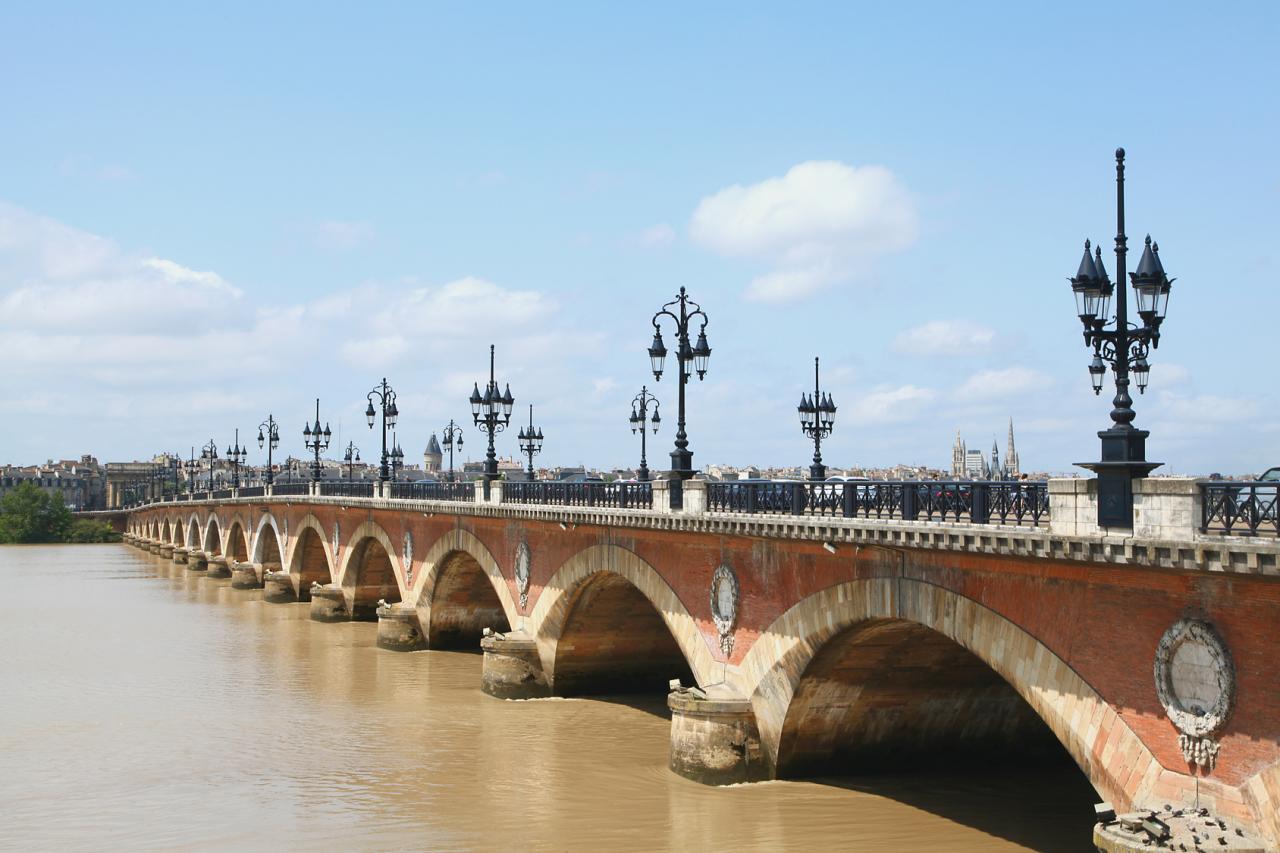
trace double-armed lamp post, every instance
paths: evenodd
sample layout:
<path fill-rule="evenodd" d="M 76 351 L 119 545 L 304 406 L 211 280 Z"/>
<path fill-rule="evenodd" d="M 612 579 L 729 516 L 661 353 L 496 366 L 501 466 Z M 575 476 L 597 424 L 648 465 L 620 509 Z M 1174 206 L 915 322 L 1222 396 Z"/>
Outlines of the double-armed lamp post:
<path fill-rule="evenodd" d="M 660 319 L 666 317 L 673 321 L 675 326 L 678 365 L 678 418 L 674 449 L 671 453 L 671 505 L 674 510 L 684 507 L 682 483 L 693 476 L 692 457 L 686 432 L 686 384 L 695 370 L 701 382 L 705 377 L 711 352 L 705 333 L 708 317 L 698 304 L 689 298 L 685 288 L 681 287 L 677 298 L 665 304 L 651 319 L 655 332 L 653 341 L 648 351 L 655 380 L 660 381 L 667 352 L 661 333 Z M 700 324 L 696 343 L 690 346 L 690 324 L 700 317 Z"/>
<path fill-rule="evenodd" d="M 816 482 L 824 481 L 826 477 L 826 468 L 822 461 L 821 452 L 821 441 L 833 431 L 836 407 L 829 394 L 820 391 L 819 380 L 819 359 L 815 356 L 814 389 L 812 398 L 803 393 L 798 408 L 802 432 L 812 438 L 814 445 L 813 462 L 810 467 L 810 480 Z"/>
<path fill-rule="evenodd" d="M 347 467 L 347 477 L 348 481 L 353 480 L 353 474 L 354 464 L 360 461 L 360 454 L 358 448 L 354 447 L 354 442 L 350 441 L 344 453 L 343 460 Z"/>
<path fill-rule="evenodd" d="M 646 449 L 646 427 L 651 426 L 655 435 L 661 422 L 658 399 L 648 391 L 646 386 L 642 386 L 641 392 L 633 399 L 631 413 L 629 420 L 633 434 L 639 432 L 641 439 L 641 455 L 640 466 L 636 476 L 639 481 L 644 482 L 651 480 L 651 473 L 647 466 Z M 652 414 L 648 411 L 652 404 Z"/>
<path fill-rule="evenodd" d="M 533 407 L 530 403 L 529 410 L 529 423 L 527 428 L 522 427 L 518 435 L 520 452 L 528 457 L 528 467 L 526 472 L 529 480 L 536 480 L 533 465 L 533 457 L 541 451 L 544 437 L 540 427 L 534 428 L 532 413 Z"/>
<path fill-rule="evenodd" d="M 208 443 L 201 448 L 201 459 L 207 461 L 209 474 L 208 491 L 214 490 L 214 463 L 218 458 L 218 450 L 215 442 L 211 438 Z"/>
<path fill-rule="evenodd" d="M 1162 463 L 1147 462 L 1144 443 L 1150 432 L 1133 427 L 1135 415 L 1129 390 L 1131 375 L 1141 394 L 1146 389 L 1150 370 L 1148 352 L 1158 345 L 1172 280 L 1167 277 L 1160 260 L 1158 246 L 1148 237 L 1136 272 L 1128 274 L 1135 295 L 1141 326 L 1129 322 L 1126 284 L 1127 240 L 1125 232 L 1124 149 L 1116 149 L 1117 229 L 1115 244 L 1118 288 L 1109 280 L 1102 261 L 1101 246 L 1090 256 L 1090 241 L 1085 242 L 1084 255 L 1076 275 L 1070 279 L 1087 347 L 1092 347 L 1094 355 L 1089 371 L 1095 395 L 1102 390 L 1108 363 L 1113 373 L 1116 392 L 1111 413 L 1112 426 L 1097 433 L 1101 441 L 1101 461 L 1077 464 L 1098 474 L 1098 525 L 1106 527 L 1133 528 L 1133 479 L 1143 478 Z M 1110 300 L 1114 294 L 1117 309 L 1113 319 L 1110 315 Z"/>
<path fill-rule="evenodd" d="M 462 428 L 451 419 L 449 423 L 443 430 L 442 446 L 448 450 L 449 456 L 448 481 L 453 483 L 455 479 L 453 456 L 455 445 L 460 451 L 464 443 Z"/>
<path fill-rule="evenodd" d="M 322 471 L 320 453 L 329 447 L 331 435 L 330 429 L 327 422 L 322 430 L 319 415 L 319 401 L 317 397 L 316 402 L 314 427 L 309 423 L 304 426 L 304 446 L 313 453 L 312 474 L 312 482 L 320 482 Z"/>
<path fill-rule="evenodd" d="M 266 448 L 268 456 L 265 477 L 265 483 L 268 487 L 273 484 L 274 479 L 273 466 L 273 451 L 278 447 L 279 441 L 278 423 L 274 421 L 273 415 L 269 414 L 267 419 L 260 425 L 257 440 L 260 449 Z"/>
<path fill-rule="evenodd" d="M 232 469 L 232 488 L 238 489 L 240 484 L 239 471 L 240 466 L 245 462 L 247 455 L 247 449 L 238 444 L 238 427 L 235 431 L 235 443 L 227 448 L 226 453 L 226 457 L 230 462 Z"/>
<path fill-rule="evenodd" d="M 373 428 L 377 414 L 381 411 L 381 457 L 379 475 L 379 481 L 384 484 L 390 478 L 389 468 L 389 458 L 387 446 L 387 430 L 396 426 L 398 415 L 398 409 L 396 405 L 396 394 L 385 378 L 367 395 L 368 405 L 365 413 L 369 429 Z M 378 407 L 375 411 L 374 400 L 378 400 Z"/>
<path fill-rule="evenodd" d="M 490 345 L 490 376 L 483 396 L 478 389 L 478 383 L 473 385 L 473 392 L 469 399 L 475 425 L 487 433 L 488 443 L 484 471 L 484 495 L 487 501 L 489 495 L 490 483 L 498 477 L 497 463 L 494 440 L 496 433 L 504 430 L 509 423 L 514 402 L 508 383 L 504 392 L 499 392 L 495 376 L 495 363 L 494 346 Z"/>

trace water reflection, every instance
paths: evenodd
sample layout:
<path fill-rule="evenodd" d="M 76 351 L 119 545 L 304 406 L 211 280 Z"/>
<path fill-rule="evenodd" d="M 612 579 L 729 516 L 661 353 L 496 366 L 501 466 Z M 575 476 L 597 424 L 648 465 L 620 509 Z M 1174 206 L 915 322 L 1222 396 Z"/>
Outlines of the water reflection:
<path fill-rule="evenodd" d="M 666 769 L 668 724 L 661 697 L 624 703 L 581 699 L 503 703 L 478 693 L 480 656 L 454 652 L 390 653 L 374 647 L 374 624 L 313 624 L 304 605 L 265 605 L 258 590 L 241 590 L 124 546 L 0 547 L 0 641 L 7 653 L 0 674 L 0 797 L 5 843 L 27 849 L 314 848 L 468 850 L 486 849 L 737 850 L 1079 850 L 1087 846 L 1092 791 L 1073 767 L 971 776 L 932 773 L 889 779 L 828 779 L 711 789 L 677 778 Z"/>

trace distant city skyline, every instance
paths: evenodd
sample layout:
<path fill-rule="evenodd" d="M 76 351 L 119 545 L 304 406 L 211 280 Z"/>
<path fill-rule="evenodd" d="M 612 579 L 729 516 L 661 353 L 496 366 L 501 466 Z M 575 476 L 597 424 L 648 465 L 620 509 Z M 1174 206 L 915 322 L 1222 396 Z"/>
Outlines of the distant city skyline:
<path fill-rule="evenodd" d="M 1085 237 L 1100 243 L 1113 270 L 1114 147 L 1127 147 L 1130 246 L 1150 232 L 1175 283 L 1147 394 L 1134 401 L 1157 473 L 1257 472 L 1280 461 L 1274 384 L 1239 366 L 1265 363 L 1280 302 L 1274 234 L 1280 229 L 1280 159 L 1276 159 L 1272 45 L 1280 8 L 1262 3 L 1215 9 L 1087 3 L 991 13 L 965 7 L 709 6 L 327 9 L 292 4 L 225 6 L 221 15 L 137 7 L 6 7 L 0 25 L 14 35 L 0 59 L 0 110 L 10 131 L 0 141 L 0 463 L 24 464 L 92 452 L 104 460 L 133 459 L 246 434 L 270 412 L 281 422 L 281 453 L 303 454 L 301 430 L 319 394 L 323 416 L 374 460 L 377 442 L 362 420 L 366 392 L 385 375 L 400 394 L 399 443 L 413 459 L 451 418 L 464 425 L 467 457 L 483 455 L 483 435 L 470 424 L 467 396 L 496 344 L 497 376 L 522 406 L 536 405 L 546 465 L 636 466 L 640 449 L 628 426 L 629 402 L 644 384 L 660 398 L 664 425 L 648 442 L 649 467 L 666 468 L 676 423 L 673 375 L 655 383 L 646 356 L 652 314 L 684 284 L 709 313 L 710 372 L 689 388 L 689 435 L 695 468 L 723 462 L 804 466 L 812 453 L 793 408 L 821 355 L 823 385 L 840 407 L 822 455 L 834 466 L 946 465 L 956 428 L 975 441 L 1011 415 L 1018 424 L 1023 470 L 1068 472 L 1097 456 L 1111 395 L 1093 396 L 1069 286 Z M 1197 62 L 1153 64 L 1144 42 Z M 498 454 L 518 456 L 515 427 L 498 437 Z"/>

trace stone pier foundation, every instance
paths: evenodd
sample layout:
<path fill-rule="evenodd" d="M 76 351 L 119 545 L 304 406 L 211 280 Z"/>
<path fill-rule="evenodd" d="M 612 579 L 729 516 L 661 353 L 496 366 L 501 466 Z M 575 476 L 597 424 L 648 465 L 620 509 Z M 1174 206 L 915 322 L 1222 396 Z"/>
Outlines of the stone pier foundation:
<path fill-rule="evenodd" d="M 351 615 L 348 610 L 342 588 L 335 584 L 321 585 L 317 583 L 312 585 L 310 592 L 310 618 L 315 621 L 326 622 L 336 622 L 351 621 Z"/>
<path fill-rule="evenodd" d="M 172 561 L 176 564 L 187 564 L 189 554 L 187 549 L 182 547 L 176 547 L 172 549 Z"/>
<path fill-rule="evenodd" d="M 273 571 L 270 566 L 263 566 L 262 572 L 263 600 L 272 603 L 280 603 L 305 602 L 310 600 L 310 587 L 301 587 L 298 579 L 287 572 L 281 571 L 277 565 Z"/>
<path fill-rule="evenodd" d="M 208 565 L 208 557 L 204 552 L 196 550 L 188 551 L 186 564 L 189 571 L 196 571 L 200 572 L 207 571 Z"/>
<path fill-rule="evenodd" d="M 396 651 L 413 651 L 427 648 L 415 607 L 402 603 L 380 604 L 377 610 L 378 626 L 377 645 L 381 648 Z"/>
<path fill-rule="evenodd" d="M 511 632 L 504 635 L 492 634 L 481 639 L 481 647 L 484 653 L 481 688 L 483 692 L 500 699 L 525 699 L 546 697 L 551 695 L 534 639 L 521 632 Z"/>
<path fill-rule="evenodd" d="M 677 774 L 704 784 L 723 785 L 763 780 L 770 776 L 763 755 L 758 731 L 750 701 L 745 698 L 709 695 L 698 689 L 682 689 L 669 693 L 668 706 L 672 713 L 669 760 L 670 769 Z"/>
<path fill-rule="evenodd" d="M 208 557 L 207 566 L 207 576 L 211 578 L 229 578 L 233 575 L 224 556 L 215 556 Z"/>
<path fill-rule="evenodd" d="M 231 568 L 231 587 L 238 589 L 252 589 L 261 588 L 263 584 L 258 573 L 257 567 L 252 563 L 232 561 Z"/>

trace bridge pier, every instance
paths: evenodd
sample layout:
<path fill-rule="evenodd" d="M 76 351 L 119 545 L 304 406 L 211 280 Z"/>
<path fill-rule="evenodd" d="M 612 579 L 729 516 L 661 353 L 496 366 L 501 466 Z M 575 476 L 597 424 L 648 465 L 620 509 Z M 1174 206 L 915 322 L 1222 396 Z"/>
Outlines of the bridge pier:
<path fill-rule="evenodd" d="M 254 563 L 234 561 L 233 559 L 230 572 L 232 588 L 241 589 L 251 589 L 262 588 L 263 584 L 258 573 L 258 569 Z"/>
<path fill-rule="evenodd" d="M 669 758 L 669 768 L 680 776 L 705 784 L 722 785 L 759 781 L 772 777 L 762 749 L 753 709 L 749 700 L 737 696 L 709 694 L 695 688 L 691 690 L 682 688 L 668 694 L 668 707 L 672 712 Z"/>
<path fill-rule="evenodd" d="M 171 545 L 166 543 L 162 543 L 157 546 L 153 552 L 159 556 L 166 559 L 172 559 L 174 555 L 174 547 Z"/>
<path fill-rule="evenodd" d="M 377 609 L 378 625 L 377 645 L 381 648 L 394 651 L 412 651 L 426 649 L 427 645 L 418 618 L 416 608 L 402 602 L 387 604 L 382 602 Z"/>
<path fill-rule="evenodd" d="M 484 693 L 502 699 L 526 699 L 547 697 L 551 694 L 535 641 L 522 632 L 511 632 L 504 634 L 492 634 L 481 639 L 481 647 L 484 652 L 481 689 Z"/>
<path fill-rule="evenodd" d="M 300 577 L 281 570 L 278 564 L 264 564 L 262 568 L 261 579 L 264 601 L 271 603 L 283 603 L 306 602 L 311 599 L 311 591 L 309 586 L 303 586 Z"/>
<path fill-rule="evenodd" d="M 313 583 L 310 589 L 310 618 L 315 621 L 324 622 L 343 622 L 352 620 L 351 614 L 348 610 L 344 593 L 341 586 L 334 584 L 321 584 Z"/>
<path fill-rule="evenodd" d="M 193 549 L 187 552 L 186 566 L 189 571 L 196 571 L 200 572 L 207 571 L 208 565 L 208 560 L 207 556 L 204 552 Z"/>
<path fill-rule="evenodd" d="M 188 549 L 181 547 L 173 547 L 171 550 L 171 555 L 173 563 L 178 564 L 187 564 L 189 554 Z"/>
<path fill-rule="evenodd" d="M 208 557 L 207 564 L 207 576 L 211 578 L 230 578 L 232 574 L 225 557 L 218 555 Z"/>

